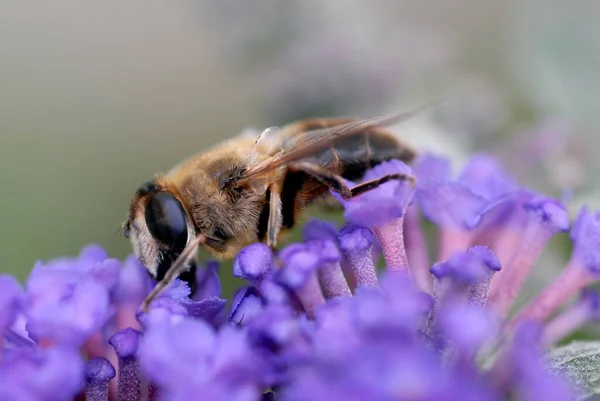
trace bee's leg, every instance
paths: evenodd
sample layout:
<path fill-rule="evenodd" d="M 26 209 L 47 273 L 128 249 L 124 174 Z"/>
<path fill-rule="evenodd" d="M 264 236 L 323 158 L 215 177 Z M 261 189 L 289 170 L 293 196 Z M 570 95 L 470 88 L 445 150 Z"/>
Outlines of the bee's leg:
<path fill-rule="evenodd" d="M 385 175 L 379 178 L 361 183 L 350 189 L 341 176 L 333 173 L 316 164 L 305 162 L 297 162 L 289 165 L 289 169 L 293 171 L 301 171 L 309 175 L 334 191 L 340 194 L 343 198 L 347 200 L 360 195 L 377 187 L 384 183 L 392 180 L 407 181 L 414 187 L 416 180 L 414 176 L 405 174 L 398 173 Z"/>
<path fill-rule="evenodd" d="M 282 207 L 281 198 L 282 186 L 279 180 L 270 186 L 269 216 L 267 228 L 267 243 L 272 249 L 276 248 L 278 236 L 279 234 L 282 222 Z"/>
<path fill-rule="evenodd" d="M 164 276 L 147 296 L 143 302 L 141 307 L 143 312 L 148 312 L 150 303 L 164 292 L 171 283 L 184 271 L 185 271 L 188 265 L 194 258 L 198 250 L 200 245 L 206 241 L 206 237 L 200 233 L 195 239 L 191 241 L 177 258 L 171 265 Z"/>

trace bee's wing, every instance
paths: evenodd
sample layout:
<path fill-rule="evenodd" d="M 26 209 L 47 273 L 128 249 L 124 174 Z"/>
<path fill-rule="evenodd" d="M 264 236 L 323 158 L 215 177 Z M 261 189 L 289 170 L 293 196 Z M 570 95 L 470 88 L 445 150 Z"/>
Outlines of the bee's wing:
<path fill-rule="evenodd" d="M 361 133 L 368 129 L 396 124 L 407 120 L 419 114 L 431 105 L 427 105 L 417 109 L 392 115 L 362 120 L 355 120 L 339 123 L 350 119 L 323 119 L 323 125 L 328 127 L 307 131 L 302 134 L 292 135 L 286 135 L 285 126 L 280 132 L 280 138 L 269 138 L 280 142 L 281 150 L 269 158 L 247 169 L 234 183 L 243 184 L 257 177 L 268 173 L 288 163 L 308 157 L 329 147 L 337 139 Z M 331 127 L 332 122 L 338 124 Z"/>

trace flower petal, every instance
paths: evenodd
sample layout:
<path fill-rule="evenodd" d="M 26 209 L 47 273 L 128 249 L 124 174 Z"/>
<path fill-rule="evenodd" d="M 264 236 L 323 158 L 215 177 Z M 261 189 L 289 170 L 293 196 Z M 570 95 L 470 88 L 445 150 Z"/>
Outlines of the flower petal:
<path fill-rule="evenodd" d="M 84 388 L 84 365 L 77 350 L 71 348 L 53 347 L 48 349 L 22 348 L 3 355 L 3 359 L 0 365 L 0 387 L 3 400 L 25 400 L 58 401 L 73 399 Z"/>
<path fill-rule="evenodd" d="M 7 330 L 13 323 L 17 316 L 21 295 L 22 297 L 22 290 L 20 285 L 16 279 L 8 275 L 2 274 L 0 277 L 0 339 L 6 329 Z"/>
<path fill-rule="evenodd" d="M 219 267 L 219 263 L 215 261 L 208 261 L 203 269 L 197 269 L 196 274 L 196 290 L 191 298 L 195 301 L 201 301 L 208 298 L 215 297 L 220 297 L 222 289 L 218 273 Z"/>
<path fill-rule="evenodd" d="M 87 274 L 78 274 L 67 269 L 48 267 L 38 264 L 33 270 L 26 283 L 26 292 L 23 303 L 23 310 L 28 319 L 27 330 L 32 339 L 37 341 L 44 340 L 66 344 L 82 344 L 91 334 L 100 329 L 110 315 L 110 302 L 108 290 L 105 286 L 95 281 L 93 277 Z"/>
<path fill-rule="evenodd" d="M 574 243 L 574 255 L 580 262 L 583 267 L 594 273 L 600 273 L 600 211 L 592 213 L 587 207 L 584 207 L 579 214 L 571 230 L 571 238 Z"/>
<path fill-rule="evenodd" d="M 258 287 L 262 281 L 272 269 L 273 258 L 273 254 L 269 246 L 263 243 L 256 243 L 246 247 L 240 251 L 234 262 L 233 273 L 235 277 L 242 278 L 248 281 Z"/>

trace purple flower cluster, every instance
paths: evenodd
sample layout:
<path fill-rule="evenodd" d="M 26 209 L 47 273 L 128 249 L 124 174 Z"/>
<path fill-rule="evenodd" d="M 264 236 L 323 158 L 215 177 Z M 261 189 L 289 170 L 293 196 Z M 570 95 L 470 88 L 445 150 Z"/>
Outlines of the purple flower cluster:
<path fill-rule="evenodd" d="M 187 285 L 177 280 L 144 314 L 137 309 L 153 284 L 138 261 L 131 257 L 123 263 L 110 258 L 97 246 L 86 247 L 79 256 L 36 265 L 23 288 L 10 276 L 0 276 L 0 400 L 63 400 L 85 395 L 88 400 L 327 400 L 573 400 L 577 390 L 564 378 L 545 370 L 545 349 L 600 316 L 600 295 L 584 288 L 596 281 L 600 272 L 600 214 L 583 209 L 572 226 L 564 207 L 557 201 L 519 186 L 488 156 L 474 156 L 455 179 L 446 160 L 426 154 L 411 168 L 396 160 L 384 163 L 367 172 L 366 180 L 394 173 L 416 176 L 416 187 L 409 181 L 390 181 L 359 198 L 343 202 L 347 224 L 340 229 L 325 221 L 310 221 L 304 229 L 304 242 L 289 245 L 275 254 L 264 244 L 252 244 L 238 254 L 232 272 L 249 283 L 236 292 L 228 309 L 221 295 L 216 263 L 210 263 L 197 273 L 197 291 L 191 299 Z M 571 260 L 557 279 L 515 315 L 509 310 L 544 247 L 554 234 L 570 230 L 573 247 Z M 432 246 L 422 231 L 423 218 L 437 225 L 438 241 Z M 559 308 L 581 291 L 580 300 L 558 313 Z"/>
<path fill-rule="evenodd" d="M 196 276 L 200 290 L 192 300 L 189 289 L 183 282 L 177 282 L 155 303 L 155 312 L 150 316 L 138 314 L 139 305 L 154 286 L 146 271 L 136 258 L 130 257 L 123 263 L 110 257 L 98 246 L 92 245 L 83 249 L 78 257 L 57 259 L 47 263 L 37 263 L 23 287 L 10 276 L 0 274 L 0 343 L 2 347 L 0 358 L 0 400 L 69 400 L 84 392 L 89 400 L 103 400 L 117 396 L 121 399 L 138 399 L 149 391 L 150 386 L 140 371 L 137 353 L 143 325 L 154 318 L 159 319 L 164 310 L 171 318 L 187 316 L 202 320 L 216 327 L 225 321 L 225 300 L 219 298 L 220 287 L 215 264 L 210 264 Z"/>

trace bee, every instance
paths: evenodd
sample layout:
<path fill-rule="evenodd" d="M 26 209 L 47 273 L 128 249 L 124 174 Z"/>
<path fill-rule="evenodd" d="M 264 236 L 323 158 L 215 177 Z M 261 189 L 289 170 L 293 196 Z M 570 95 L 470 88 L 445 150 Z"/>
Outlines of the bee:
<path fill-rule="evenodd" d="M 288 124 L 280 129 L 269 128 L 261 133 L 241 135 L 217 145 L 210 150 L 197 154 L 182 162 L 164 175 L 158 175 L 137 190 L 130 203 L 127 218 L 122 227 L 124 235 L 130 239 L 135 254 L 158 284 L 143 304 L 143 309 L 177 277 L 187 282 L 194 291 L 197 250 L 201 247 L 218 259 L 231 258 L 247 245 L 261 241 L 275 248 L 281 234 L 295 225 L 301 212 L 311 203 L 330 197 L 330 190 L 339 193 L 345 200 L 360 195 L 390 180 L 408 180 L 414 183 L 414 177 L 400 174 L 391 174 L 350 188 L 344 180 L 359 181 L 368 168 L 395 158 L 410 164 L 415 157 L 415 151 L 400 141 L 395 133 L 385 127 L 416 115 L 417 110 L 390 116 L 364 120 L 353 118 L 315 118 Z"/>

